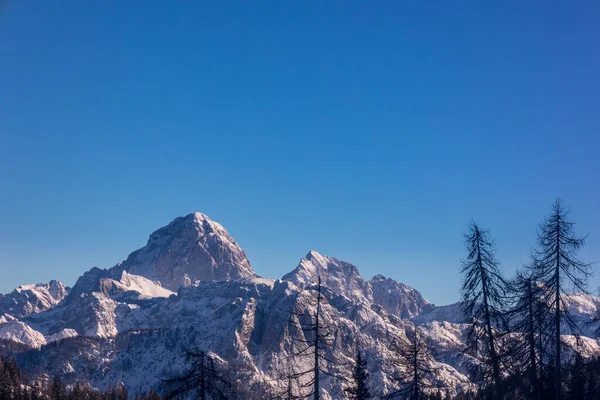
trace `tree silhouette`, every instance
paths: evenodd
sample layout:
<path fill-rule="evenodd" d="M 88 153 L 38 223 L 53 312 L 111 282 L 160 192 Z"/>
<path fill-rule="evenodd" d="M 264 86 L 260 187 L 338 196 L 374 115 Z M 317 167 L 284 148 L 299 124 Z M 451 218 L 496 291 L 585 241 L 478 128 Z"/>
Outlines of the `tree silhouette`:
<path fill-rule="evenodd" d="M 547 315 L 544 305 L 541 300 L 544 294 L 543 289 L 532 277 L 528 272 L 519 271 L 516 277 L 511 283 L 511 292 L 513 296 L 513 305 L 508 314 L 510 328 L 514 334 L 508 342 L 508 356 L 505 361 L 508 370 L 512 375 L 516 375 L 520 378 L 512 380 L 511 385 L 519 384 L 519 390 L 524 392 L 528 399 L 541 400 L 542 392 L 540 375 L 542 370 L 543 356 L 546 340 Z"/>
<path fill-rule="evenodd" d="M 366 400 L 371 398 L 371 395 L 368 389 L 367 384 L 369 376 L 369 372 L 367 369 L 367 363 L 359 349 L 356 354 L 355 366 L 352 371 L 351 381 L 349 387 L 345 391 L 346 395 L 349 400 Z"/>
<path fill-rule="evenodd" d="M 577 290 L 587 293 L 587 279 L 591 273 L 591 265 L 582 261 L 577 257 L 577 253 L 585 244 L 585 237 L 576 237 L 574 231 L 574 223 L 568 220 L 568 211 L 558 198 L 553 206 L 550 214 L 540 225 L 538 232 L 538 248 L 533 251 L 531 270 L 533 277 L 545 286 L 543 302 L 550 311 L 551 316 L 553 336 L 551 337 L 550 344 L 553 351 L 555 398 L 558 400 L 562 399 L 562 377 L 561 328 L 568 328 L 578 339 L 579 330 L 573 320 L 565 303 L 565 295 L 569 284 Z"/>
<path fill-rule="evenodd" d="M 277 373 L 277 386 L 269 391 L 267 397 L 271 400 L 295 400 L 304 398 L 297 392 L 300 385 L 296 376 L 295 368 L 293 363 L 294 347 L 294 342 L 291 342 L 288 349 L 291 356 L 276 362 L 275 366 Z M 288 332 L 288 327 L 283 328 Z"/>
<path fill-rule="evenodd" d="M 387 394 L 386 398 L 396 398 L 400 397 L 407 400 L 419 400 L 429 398 L 428 389 L 440 389 L 431 383 L 431 379 L 436 370 L 430 366 L 435 362 L 426 342 L 416 327 L 405 329 L 406 339 L 394 342 L 392 346 L 397 356 L 395 362 L 399 370 L 398 376 L 393 379 L 398 388 Z"/>
<path fill-rule="evenodd" d="M 66 387 L 59 377 L 55 376 L 53 380 L 51 394 L 51 400 L 66 400 L 67 398 L 67 391 Z"/>
<path fill-rule="evenodd" d="M 312 396 L 314 400 L 320 400 L 321 396 L 320 380 L 322 375 L 337 377 L 329 372 L 327 365 L 337 365 L 337 362 L 331 359 L 326 356 L 326 349 L 332 346 L 333 335 L 331 331 L 326 327 L 322 325 L 321 317 L 322 311 L 323 291 L 329 290 L 322 285 L 321 277 L 319 274 L 317 285 L 314 290 L 315 296 L 315 313 L 297 313 L 292 311 L 292 316 L 296 316 L 305 335 L 305 339 L 300 340 L 303 346 L 299 351 L 292 354 L 293 358 L 310 358 L 312 366 L 308 369 L 299 372 L 295 372 L 292 376 L 292 380 L 299 380 L 306 376 L 310 377 L 309 381 L 300 385 L 303 388 L 310 388 L 310 392 L 304 396 L 308 397 Z M 301 322 L 308 318 L 308 322 Z"/>
<path fill-rule="evenodd" d="M 476 356 L 483 355 L 483 363 L 476 377 L 486 384 L 493 384 L 496 388 L 500 388 L 501 374 L 501 361 L 498 352 L 499 347 L 494 324 L 504 325 L 502 321 L 502 311 L 507 285 L 499 269 L 499 263 L 496 259 L 494 245 L 488 231 L 480 228 L 474 221 L 465 236 L 465 244 L 468 255 L 462 266 L 463 281 L 461 290 L 464 315 L 470 322 L 470 326 L 467 336 L 467 351 Z"/>
<path fill-rule="evenodd" d="M 188 371 L 180 376 L 163 380 L 163 385 L 167 393 L 164 399 L 171 399 L 193 395 L 200 400 L 224 400 L 231 399 L 232 395 L 232 386 L 225 376 L 215 365 L 214 357 L 202 350 L 196 348 L 186 349 L 186 359 L 190 365 Z"/>

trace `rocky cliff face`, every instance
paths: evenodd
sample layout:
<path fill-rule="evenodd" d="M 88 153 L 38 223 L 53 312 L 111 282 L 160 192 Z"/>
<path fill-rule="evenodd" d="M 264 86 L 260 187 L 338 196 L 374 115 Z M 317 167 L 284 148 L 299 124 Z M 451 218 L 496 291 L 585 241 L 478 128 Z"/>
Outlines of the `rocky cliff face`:
<path fill-rule="evenodd" d="M 151 280 L 160 282 L 161 286 L 172 291 L 176 291 L 183 286 L 188 286 L 198 281 L 231 280 L 247 278 L 256 276 L 244 252 L 224 228 L 202 213 L 193 213 L 183 217 L 177 218 L 168 225 L 151 234 L 146 246 L 130 254 L 128 258 L 121 264 L 113 268 L 118 271 L 126 271 L 131 274 L 145 277 Z"/>
<path fill-rule="evenodd" d="M 283 276 L 282 280 L 287 280 L 292 282 L 300 288 L 304 288 L 316 284 L 320 275 L 324 285 L 335 292 L 344 295 L 351 300 L 360 301 L 366 301 L 369 296 L 369 288 L 367 284 L 360 274 L 356 266 L 332 257 L 324 256 L 313 250 L 300 260 L 299 265 L 289 273 Z"/>
<path fill-rule="evenodd" d="M 177 295 L 146 306 L 127 310 L 117 310 L 122 304 L 116 303 L 116 308 L 110 310 L 97 304 L 100 299 L 93 295 L 94 305 L 87 308 L 87 316 L 111 314 L 117 319 L 107 323 L 122 333 L 114 333 L 88 330 L 87 335 L 60 341 L 55 345 L 19 355 L 24 365 L 33 365 L 41 370 L 60 375 L 71 383 L 84 371 L 87 379 L 100 389 L 121 381 L 132 391 L 155 386 L 164 377 L 177 373 L 182 367 L 182 346 L 200 345 L 219 355 L 233 371 L 244 371 L 243 384 L 253 393 L 261 393 L 276 386 L 287 361 L 302 347 L 302 341 L 309 338 L 302 328 L 305 317 L 298 316 L 314 314 L 316 294 L 312 288 L 301 289 L 290 281 L 250 280 L 242 282 L 234 281 L 202 282 L 196 286 L 182 288 Z M 358 347 L 366 354 L 373 374 L 372 386 L 384 391 L 391 386 L 390 378 L 397 370 L 390 362 L 393 358 L 392 341 L 405 339 L 405 328 L 413 326 L 411 322 L 391 315 L 381 308 L 350 301 L 343 295 L 328 290 L 322 304 L 321 325 L 335 337 L 331 348 L 326 350 L 326 357 L 338 363 L 329 365 L 330 373 L 336 376 L 350 376 L 355 352 Z M 436 379 L 455 388 L 468 387 L 469 381 L 461 369 L 449 363 L 435 362 L 439 372 Z M 323 383 L 325 398 L 342 398 L 344 379 L 325 377 Z M 294 366 L 298 371 L 310 369 L 311 357 L 294 357 Z M 136 321 L 137 330 L 131 331 L 118 321 Z M 84 325 L 96 327 L 98 321 L 84 320 Z M 305 384 L 311 378 L 307 375 L 299 384 Z"/>
<path fill-rule="evenodd" d="M 19 286 L 10 293 L 4 294 L 0 293 L 0 316 L 5 315 L 9 315 L 16 318 L 22 318 L 34 313 L 42 312 L 50 309 L 58 304 L 68 295 L 70 289 L 59 281 L 53 280 L 48 283 L 32 284 Z"/>
<path fill-rule="evenodd" d="M 224 228 L 201 213 L 194 213 L 177 218 L 165 227 L 159 229 L 150 235 L 147 245 L 131 253 L 125 261 L 109 269 L 93 268 L 80 277 L 74 286 L 68 300 L 73 301 L 86 293 L 100 292 L 110 296 L 132 290 L 149 297 L 167 297 L 181 287 L 189 286 L 204 281 L 239 280 L 256 276 L 244 252 Z"/>
<path fill-rule="evenodd" d="M 388 313 L 405 318 L 411 318 L 416 316 L 424 309 L 428 310 L 432 306 L 418 291 L 413 288 L 381 275 L 377 275 L 368 281 L 364 280 L 355 265 L 327 256 L 322 255 L 315 251 L 310 251 L 300 262 L 298 266 L 288 274 L 284 275 L 282 279 L 291 281 L 301 288 L 316 284 L 320 275 L 324 285 L 336 293 L 341 294 L 353 301 L 366 302 L 382 306 Z"/>
<path fill-rule="evenodd" d="M 413 318 L 423 312 L 432 309 L 433 305 L 423 298 L 420 292 L 409 286 L 381 275 L 377 275 L 368 281 L 370 292 L 370 299 L 373 303 L 381 305 L 388 313 L 404 318 Z"/>

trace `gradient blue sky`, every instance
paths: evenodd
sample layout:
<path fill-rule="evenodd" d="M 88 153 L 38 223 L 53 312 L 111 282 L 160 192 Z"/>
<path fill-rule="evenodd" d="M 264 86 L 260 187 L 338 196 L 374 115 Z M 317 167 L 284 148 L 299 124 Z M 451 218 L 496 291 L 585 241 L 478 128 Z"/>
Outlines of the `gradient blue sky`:
<path fill-rule="evenodd" d="M 571 205 L 578 232 L 591 234 L 583 256 L 591 261 L 600 260 L 600 100 L 600 6 L 598 2 L 518 2 L 285 1 L 217 2 L 184 1 L 5 1 L 0 7 L 0 291 L 8 291 L 20 284 L 58 279 L 72 285 L 81 273 L 93 266 L 110 267 L 146 242 L 149 233 L 178 216 L 200 210 L 223 224 L 244 248 L 258 274 L 276 278 L 291 270 L 310 249 L 356 263 L 365 277 L 380 273 L 414 286 L 433 302 L 446 303 L 458 300 L 460 258 L 464 255 L 462 234 L 471 218 L 491 230 L 507 275 L 522 264 L 535 240 L 535 229 L 558 195 Z"/>

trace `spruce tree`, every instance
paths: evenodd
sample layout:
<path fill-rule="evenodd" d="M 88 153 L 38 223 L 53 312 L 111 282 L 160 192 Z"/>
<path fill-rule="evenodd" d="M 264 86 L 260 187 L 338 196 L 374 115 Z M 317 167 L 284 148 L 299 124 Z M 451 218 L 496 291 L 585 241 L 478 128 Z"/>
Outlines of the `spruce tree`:
<path fill-rule="evenodd" d="M 481 380 L 485 386 L 491 384 L 498 390 L 500 386 L 501 376 L 501 363 L 495 325 L 502 323 L 503 304 L 506 300 L 505 295 L 507 288 L 507 284 L 502 275 L 496 258 L 494 244 L 488 231 L 480 228 L 474 221 L 465 235 L 465 244 L 467 252 L 467 257 L 463 262 L 462 268 L 463 280 L 461 289 L 463 310 L 466 318 L 470 321 L 470 326 L 467 336 L 467 351 L 476 356 L 483 356 L 483 363 L 477 378 Z"/>
<path fill-rule="evenodd" d="M 58 376 L 55 376 L 53 380 L 51 394 L 51 400 L 67 400 L 67 391 L 66 387 Z"/>
<path fill-rule="evenodd" d="M 359 349 L 357 353 L 354 367 L 352 373 L 351 382 L 349 386 L 345 391 L 348 399 L 351 400 L 366 400 L 371 398 L 369 390 L 367 386 L 369 375 L 367 368 L 367 363 Z"/>
<path fill-rule="evenodd" d="M 510 328 L 514 335 L 508 343 L 508 356 L 505 362 L 509 372 L 514 376 L 520 376 L 520 379 L 512 379 L 512 383 L 521 385 L 518 389 L 526 393 L 527 399 L 541 400 L 542 393 L 540 376 L 545 338 L 545 333 L 547 326 L 547 319 L 544 306 L 541 301 L 543 297 L 543 290 L 527 271 L 519 271 L 516 278 L 512 281 L 510 286 L 513 297 L 513 306 L 508 314 Z"/>
<path fill-rule="evenodd" d="M 568 220 L 568 210 L 558 198 L 552 207 L 552 211 L 540 225 L 538 232 L 538 246 L 532 253 L 533 262 L 531 268 L 533 277 L 544 286 L 544 302 L 550 314 L 553 335 L 550 340 L 551 347 L 554 351 L 553 357 L 554 369 L 554 395 L 557 400 L 562 399 L 562 389 L 563 379 L 562 372 L 561 329 L 565 328 L 578 337 L 579 331 L 576 325 L 572 319 L 565 302 L 565 295 L 569 293 L 570 286 L 579 291 L 587 293 L 587 280 L 591 273 L 591 265 L 582 261 L 578 258 L 577 253 L 585 244 L 585 237 L 577 237 L 574 232 L 574 223 Z"/>
<path fill-rule="evenodd" d="M 566 398 L 570 400 L 585 400 L 587 396 L 586 395 L 586 374 L 584 362 L 583 358 L 578 352 L 575 356 L 573 364 L 569 367 L 569 376 L 567 383 Z"/>

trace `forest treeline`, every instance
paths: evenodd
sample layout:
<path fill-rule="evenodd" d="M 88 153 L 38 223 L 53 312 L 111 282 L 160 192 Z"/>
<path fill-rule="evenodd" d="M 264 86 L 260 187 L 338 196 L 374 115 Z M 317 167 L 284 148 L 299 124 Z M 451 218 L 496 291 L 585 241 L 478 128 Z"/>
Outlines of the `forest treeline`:
<path fill-rule="evenodd" d="M 122 386 L 116 386 L 104 392 L 99 391 L 86 384 L 76 383 L 73 387 L 68 387 L 58 376 L 51 379 L 37 379 L 31 382 L 23 375 L 14 358 L 8 358 L 0 357 L 0 400 L 126 400 L 130 399 L 141 400 L 160 400 L 160 396 L 155 391 L 151 389 L 146 393 L 136 395 L 132 397 L 129 396 L 126 388 Z"/>
<path fill-rule="evenodd" d="M 299 321 L 303 339 L 289 344 L 288 357 L 277 366 L 276 384 L 264 385 L 264 392 L 244 386 L 243 371 L 232 371 L 209 349 L 186 349 L 187 370 L 176 376 L 165 377 L 158 390 L 165 399 L 301 399 L 322 400 L 322 384 L 327 377 L 343 381 L 343 398 L 353 400 L 380 399 L 439 400 L 443 399 L 498 400 L 600 400 L 600 358 L 585 358 L 581 347 L 583 332 L 570 313 L 568 296 L 574 291 L 589 293 L 588 282 L 592 272 L 592 265 L 580 259 L 578 253 L 585 243 L 585 237 L 577 236 L 567 208 L 558 199 L 537 230 L 537 242 L 527 263 L 512 277 L 504 276 L 491 233 L 473 221 L 464 236 L 466 252 L 462 264 L 461 306 L 468 326 L 466 345 L 461 356 L 474 362 L 465 364 L 473 387 L 464 391 L 444 386 L 436 376 L 438 370 L 428 342 L 419 327 L 409 324 L 404 329 L 404 337 L 389 344 L 396 357 L 391 361 L 399 374 L 392 376 L 385 389 L 372 382 L 366 353 L 357 347 L 349 376 L 339 376 L 332 373 L 340 363 L 331 350 L 334 334 L 322 318 L 324 295 L 329 289 L 319 281 L 310 291 L 313 303 L 309 313 L 299 313 L 289 309 L 290 316 Z M 3 359 L 0 363 L 0 399 L 47 399 L 51 400 L 100 399 L 123 400 L 128 398 L 126 390 L 120 386 L 102 393 L 78 384 L 67 390 L 58 377 L 46 382 L 29 383 L 23 380 L 14 359 Z M 158 393 L 152 390 L 141 399 L 159 399 Z"/>

